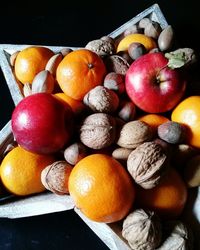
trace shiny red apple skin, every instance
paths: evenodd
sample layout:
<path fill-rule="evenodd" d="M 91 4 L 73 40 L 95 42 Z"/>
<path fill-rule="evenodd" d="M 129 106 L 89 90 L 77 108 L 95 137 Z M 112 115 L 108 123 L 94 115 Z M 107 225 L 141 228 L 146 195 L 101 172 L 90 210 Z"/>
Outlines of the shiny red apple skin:
<path fill-rule="evenodd" d="M 29 96 L 23 99 L 15 108 L 12 114 L 11 123 L 13 134 L 18 144 L 26 150 L 30 151 L 34 153 L 43 154 L 47 154 L 54 153 L 62 149 L 64 145 L 68 143 L 70 136 L 72 132 L 72 124 L 73 118 L 71 109 L 64 105 L 58 100 L 50 94 L 44 93 L 38 93 Z"/>
<path fill-rule="evenodd" d="M 128 70 L 126 74 L 125 81 L 126 92 L 130 98 L 140 109 L 149 113 L 162 113 L 171 110 L 179 103 L 185 92 L 186 82 L 183 78 L 179 70 L 167 67 L 168 60 L 161 51 L 157 53 L 149 53 L 142 56 L 132 63 Z"/>

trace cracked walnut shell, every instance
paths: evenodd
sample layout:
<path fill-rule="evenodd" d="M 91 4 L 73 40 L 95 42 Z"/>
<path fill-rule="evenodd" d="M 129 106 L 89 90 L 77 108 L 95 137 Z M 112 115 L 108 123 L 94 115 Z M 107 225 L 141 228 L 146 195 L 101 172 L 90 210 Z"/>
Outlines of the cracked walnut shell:
<path fill-rule="evenodd" d="M 145 142 L 132 151 L 128 158 L 127 163 L 127 167 L 130 174 L 138 185 L 139 185 L 145 189 L 150 189 L 154 187 L 159 183 L 162 176 L 163 176 L 167 169 L 168 165 L 168 158 L 165 152 L 161 146 L 155 142 Z"/>

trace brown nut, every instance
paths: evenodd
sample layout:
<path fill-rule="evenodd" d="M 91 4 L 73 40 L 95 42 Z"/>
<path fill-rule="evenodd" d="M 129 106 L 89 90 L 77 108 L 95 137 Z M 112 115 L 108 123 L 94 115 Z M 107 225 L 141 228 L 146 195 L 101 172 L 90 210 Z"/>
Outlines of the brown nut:
<path fill-rule="evenodd" d="M 43 170 L 41 174 L 41 179 L 42 183 L 46 189 L 52 192 L 60 195 L 67 194 L 69 193 L 68 186 L 68 184 L 69 176 L 72 170 L 72 166 L 65 161 L 57 161 L 52 164 L 48 166 L 44 169 Z"/>
<path fill-rule="evenodd" d="M 171 220 L 173 221 L 165 221 L 163 224 L 163 241 L 161 244 L 161 246 L 156 250 L 170 250 L 168 249 L 175 250 L 173 249 L 180 250 L 192 250 L 193 248 L 193 235 L 191 229 L 186 224 L 181 221 L 176 220 L 178 221 Z"/>
<path fill-rule="evenodd" d="M 54 89 L 54 86 L 55 80 L 51 73 L 47 70 L 42 70 L 44 71 L 39 72 L 34 78 L 32 82 L 32 94 L 44 92 L 47 93 L 52 93 Z"/>
<path fill-rule="evenodd" d="M 64 57 L 73 51 L 71 48 L 64 48 L 60 50 L 60 54 Z"/>
<path fill-rule="evenodd" d="M 138 27 L 139 25 L 139 28 L 145 29 L 145 28 L 148 24 L 152 22 L 149 18 L 145 17 L 146 18 L 142 18 L 139 22 Z"/>
<path fill-rule="evenodd" d="M 110 55 L 112 56 L 108 56 L 104 61 L 104 62 L 106 66 L 107 72 L 115 72 L 119 74 L 125 75 L 127 71 L 130 66 L 130 64 L 122 57 L 118 55 Z"/>
<path fill-rule="evenodd" d="M 172 44 L 173 44 L 174 36 L 174 32 L 171 26 L 170 25 L 168 26 L 164 29 L 163 29 L 158 38 L 158 46 L 161 51 L 165 51 L 171 48 Z"/>
<path fill-rule="evenodd" d="M 54 76 L 56 75 L 56 71 L 58 66 L 61 61 L 62 61 L 63 57 L 61 53 L 57 54 L 56 54 L 51 57 L 47 63 L 45 67 L 45 70 L 47 70 Z"/>
<path fill-rule="evenodd" d="M 131 121 L 123 125 L 120 131 L 118 141 L 117 139 L 117 144 L 121 147 L 133 149 L 135 148 L 144 142 L 147 141 L 151 140 L 152 136 L 152 130 L 150 126 L 142 121 L 137 120 L 135 121 Z"/>
<path fill-rule="evenodd" d="M 64 157 L 67 162 L 72 165 L 75 165 L 77 163 L 87 155 L 87 149 L 82 143 L 78 142 L 76 143 L 74 143 L 67 147 L 64 151 Z"/>
<path fill-rule="evenodd" d="M 144 34 L 149 37 L 152 37 L 154 39 L 158 39 L 159 36 L 162 30 L 159 23 L 154 21 L 150 22 L 146 25 L 146 26 L 144 30 Z"/>
<path fill-rule="evenodd" d="M 124 93 L 125 89 L 125 79 L 124 75 L 119 74 L 114 72 L 111 72 L 107 74 L 104 79 L 104 84 L 103 82 L 104 87 L 105 87 L 116 92 L 116 93 L 120 94 Z"/>
<path fill-rule="evenodd" d="M 142 29 L 137 25 L 136 24 L 132 25 L 125 30 L 123 34 L 125 36 L 132 34 L 138 33 L 142 33 Z"/>
<path fill-rule="evenodd" d="M 118 107 L 119 103 L 119 99 L 116 93 L 113 91 L 103 86 L 97 86 L 89 91 L 84 97 L 83 101 L 85 105 L 95 112 L 109 113 L 113 113 Z"/>
<path fill-rule="evenodd" d="M 95 149 L 101 149 L 109 146 L 114 142 L 116 134 L 116 124 L 115 119 L 111 116 L 107 114 L 101 113 L 96 113 L 86 117 L 80 129 L 80 139 L 83 144 L 90 148 Z"/>
<path fill-rule="evenodd" d="M 128 157 L 132 151 L 132 149 L 122 148 L 119 148 L 115 149 L 112 153 L 112 157 L 118 160 L 125 160 L 125 162 L 128 158 Z"/>
<path fill-rule="evenodd" d="M 140 57 L 146 53 L 147 51 L 143 44 L 134 42 L 135 43 L 131 43 L 128 48 L 128 52 L 130 57 L 134 60 L 138 59 Z"/>
<path fill-rule="evenodd" d="M 136 111 L 136 107 L 134 103 L 130 101 L 122 101 L 120 105 L 120 106 L 118 114 L 119 118 L 120 118 L 127 122 L 133 120 L 135 117 Z"/>
<path fill-rule="evenodd" d="M 153 250 L 158 247 L 161 241 L 162 235 L 162 231 L 160 218 L 152 211 L 140 209 L 136 209 L 131 213 L 127 216 L 123 222 L 122 236 L 127 240 L 132 249 L 138 249 Z"/>
<path fill-rule="evenodd" d="M 134 149 L 131 153 L 128 158 L 127 163 L 127 168 L 130 174 L 138 185 L 139 185 L 145 189 L 150 189 L 156 186 L 160 181 L 162 177 L 165 173 L 168 167 L 168 158 L 163 149 L 160 145 L 154 142 L 146 142 Z"/>
<path fill-rule="evenodd" d="M 114 54 L 116 50 L 115 45 L 114 43 L 107 40 L 98 39 L 96 40 L 90 41 L 85 47 L 85 48 L 94 52 L 100 56 L 102 57 Z"/>

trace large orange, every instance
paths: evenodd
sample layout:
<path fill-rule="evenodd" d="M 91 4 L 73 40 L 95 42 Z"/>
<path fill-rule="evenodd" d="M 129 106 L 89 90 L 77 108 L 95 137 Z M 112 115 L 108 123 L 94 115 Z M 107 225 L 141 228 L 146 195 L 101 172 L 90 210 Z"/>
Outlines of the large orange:
<path fill-rule="evenodd" d="M 154 114 L 147 114 L 142 116 L 138 119 L 142 121 L 143 121 L 149 125 L 150 125 L 154 132 L 158 132 L 157 131 L 158 126 L 164 123 L 169 121 L 169 119 L 162 115 Z"/>
<path fill-rule="evenodd" d="M 152 189 L 145 189 L 138 187 L 137 192 L 137 201 L 138 203 L 141 207 L 151 209 L 157 212 L 157 213 L 165 218 L 175 218 L 180 215 L 184 207 L 187 200 L 187 189 L 185 184 L 181 177 L 175 169 L 171 168 L 162 181 L 159 185 Z"/>
<path fill-rule="evenodd" d="M 45 67 L 48 61 L 54 54 L 51 50 L 46 47 L 32 46 L 34 47 L 28 47 L 20 51 L 17 56 L 14 67 L 16 77 L 20 82 L 24 84 L 27 83 L 32 83 L 33 79 L 34 78 L 36 74 L 45 69 Z"/>
<path fill-rule="evenodd" d="M 133 183 L 129 175 L 119 162 L 114 159 L 110 156 L 103 154 L 94 154 L 84 158 L 76 164 L 71 173 L 69 179 L 69 191 L 77 207 L 89 218 L 96 221 L 109 223 L 120 220 L 126 216 L 129 212 L 133 204 L 135 195 L 135 191 Z"/>
<path fill-rule="evenodd" d="M 41 178 L 41 173 L 44 168 L 55 161 L 54 157 L 50 155 L 40 155 L 29 152 L 18 146 L 9 152 L 4 158 L 1 164 L 0 171 L 0 176 L 3 184 L 8 191 L 17 195 L 22 195 L 22 196 L 41 192 L 45 190 L 44 186 L 42 185 Z"/>
<path fill-rule="evenodd" d="M 58 66 L 56 74 L 57 80 L 63 92 L 74 99 L 78 100 L 82 100 L 85 94 L 93 88 L 98 85 L 102 84 L 106 71 L 106 69 L 103 60 L 95 53 L 89 50 L 85 49 L 79 49 L 72 52 L 65 56 L 64 58 Z"/>
<path fill-rule="evenodd" d="M 171 117 L 172 121 L 178 122 L 186 125 L 188 129 L 187 138 L 187 142 L 191 145 L 195 147 L 200 148 L 200 96 L 192 96 L 185 99 L 173 110 L 172 115 Z"/>

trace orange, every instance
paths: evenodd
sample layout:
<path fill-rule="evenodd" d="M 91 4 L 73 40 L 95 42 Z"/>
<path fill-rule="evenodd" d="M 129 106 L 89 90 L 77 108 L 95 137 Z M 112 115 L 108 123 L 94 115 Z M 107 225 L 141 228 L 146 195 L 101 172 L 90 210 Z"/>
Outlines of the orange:
<path fill-rule="evenodd" d="M 54 54 L 51 50 L 45 47 L 33 46 L 34 47 L 29 47 L 22 50 L 18 53 L 15 63 L 14 68 L 16 77 L 20 82 L 24 84 L 27 83 L 32 83 L 33 80 L 36 74 L 45 69 L 45 67 L 48 61 Z"/>
<path fill-rule="evenodd" d="M 126 36 L 119 42 L 119 43 L 117 47 L 117 52 L 121 51 L 125 51 L 128 50 L 129 45 L 134 42 L 141 43 L 146 49 L 148 51 L 152 49 L 157 47 L 157 45 L 153 38 L 147 36 L 143 34 L 131 34 Z"/>
<path fill-rule="evenodd" d="M 181 177 L 175 169 L 171 168 L 164 178 L 163 179 L 161 183 L 156 186 L 155 188 L 146 190 L 147 189 L 138 188 L 137 191 L 137 201 L 141 207 L 151 209 L 157 212 L 157 213 L 165 218 L 174 218 L 178 217 L 181 213 L 184 207 L 187 200 L 187 189 L 185 184 Z"/>
<path fill-rule="evenodd" d="M 95 221 L 109 223 L 120 220 L 126 216 L 129 212 L 132 207 L 134 201 L 135 195 L 135 189 L 131 178 L 127 172 L 119 162 L 114 159 L 110 156 L 103 154 L 94 154 L 84 158 L 76 164 L 71 173 L 69 179 L 69 191 L 77 207 L 90 219 Z"/>
<path fill-rule="evenodd" d="M 85 104 L 84 106 L 83 102 L 76 100 L 70 97 L 63 93 L 57 93 L 53 95 L 56 97 L 64 103 L 64 104 L 68 104 L 71 108 L 75 115 L 77 115 L 81 113 L 85 108 Z"/>
<path fill-rule="evenodd" d="M 200 96 L 192 96 L 185 99 L 181 102 L 178 105 L 173 111 L 171 117 L 172 121 L 178 122 L 186 125 L 188 129 L 187 138 L 187 143 L 195 147 L 200 148 Z"/>
<path fill-rule="evenodd" d="M 139 120 L 143 121 L 149 125 L 150 126 L 151 126 L 155 134 L 157 131 L 158 126 L 164 123 L 169 121 L 169 119 L 164 116 L 155 114 L 146 114 L 139 118 Z"/>
<path fill-rule="evenodd" d="M 66 55 L 58 66 L 56 74 L 57 80 L 62 91 L 68 96 L 74 99 L 78 100 L 82 100 L 86 93 L 90 91 L 90 90 L 98 85 L 102 84 L 106 71 L 106 69 L 103 60 L 95 53 L 89 50 L 85 49 L 79 49 Z"/>
<path fill-rule="evenodd" d="M 41 173 L 44 168 L 55 161 L 54 157 L 50 155 L 40 155 L 29 152 L 18 146 L 9 152 L 4 158 L 1 164 L 0 170 L 0 174 L 2 182 L 5 187 L 9 192 L 22 196 L 41 192 L 45 190 L 44 186 L 42 185 L 41 178 Z"/>

